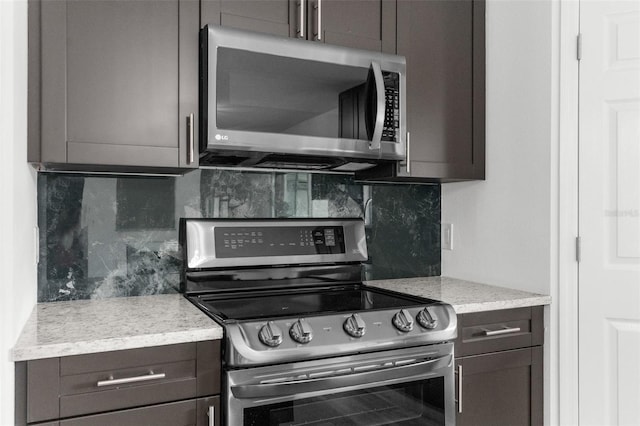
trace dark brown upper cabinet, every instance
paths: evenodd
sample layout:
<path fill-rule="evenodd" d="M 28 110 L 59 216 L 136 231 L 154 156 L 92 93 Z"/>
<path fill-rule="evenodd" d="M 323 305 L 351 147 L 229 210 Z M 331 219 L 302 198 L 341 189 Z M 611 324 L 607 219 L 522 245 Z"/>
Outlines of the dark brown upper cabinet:
<path fill-rule="evenodd" d="M 29 145 L 28 160 L 44 168 L 66 170 L 91 171 L 178 172 L 197 167 L 198 69 L 199 2 L 195 0 L 113 0 L 95 1 L 29 0 Z"/>
<path fill-rule="evenodd" d="M 395 54 L 396 22 L 396 0 L 202 0 L 201 25 L 213 24 L 326 43 L 336 45 L 379 51 Z"/>
<path fill-rule="evenodd" d="M 295 17 L 295 9 L 289 10 L 296 5 L 291 4 L 289 0 L 201 0 L 201 27 L 212 24 L 287 37 L 293 37 L 295 33 L 295 26 L 293 21 Z"/>
<path fill-rule="evenodd" d="M 455 1 L 433 0 L 397 0 L 397 54 L 405 56 L 407 65 L 407 163 L 382 165 L 357 174 L 357 179 L 377 181 L 439 182 L 485 179 L 485 0 L 463 0 Z"/>

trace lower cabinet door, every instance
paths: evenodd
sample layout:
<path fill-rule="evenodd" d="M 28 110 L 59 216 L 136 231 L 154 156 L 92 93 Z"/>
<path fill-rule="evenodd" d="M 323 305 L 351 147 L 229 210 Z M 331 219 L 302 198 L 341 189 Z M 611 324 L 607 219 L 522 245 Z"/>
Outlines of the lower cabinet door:
<path fill-rule="evenodd" d="M 222 424 L 221 419 L 220 396 L 215 396 L 213 397 L 201 398 L 196 400 L 197 404 L 196 411 L 196 426 L 217 426 Z M 213 418 L 209 417 L 213 414 Z"/>
<path fill-rule="evenodd" d="M 543 425 L 543 373 L 542 369 L 543 355 L 541 346 L 465 357 L 456 359 L 456 385 L 457 409 L 456 422 L 457 426 L 536 425 Z"/>
<path fill-rule="evenodd" d="M 58 424 L 62 426 L 138 426 L 143 425 L 166 426 L 208 426 L 220 424 L 219 396 L 163 404 L 107 413 L 62 420 Z M 210 413 L 214 415 L 213 423 L 209 418 Z"/>

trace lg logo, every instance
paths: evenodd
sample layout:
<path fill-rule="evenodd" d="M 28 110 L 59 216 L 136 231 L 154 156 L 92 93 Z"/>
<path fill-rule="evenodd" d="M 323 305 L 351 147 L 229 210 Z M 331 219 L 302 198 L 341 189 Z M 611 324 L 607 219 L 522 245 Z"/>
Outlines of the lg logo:
<path fill-rule="evenodd" d="M 228 136 L 226 135 L 216 134 L 215 137 L 216 140 L 219 141 L 226 141 L 228 140 Z"/>

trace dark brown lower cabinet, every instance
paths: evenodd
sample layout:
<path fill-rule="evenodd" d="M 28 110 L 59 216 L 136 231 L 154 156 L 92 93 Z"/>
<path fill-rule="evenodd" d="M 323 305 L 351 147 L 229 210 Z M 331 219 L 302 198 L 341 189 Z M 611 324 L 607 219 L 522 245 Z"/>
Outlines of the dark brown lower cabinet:
<path fill-rule="evenodd" d="M 107 425 L 130 426 L 144 425 L 165 426 L 183 425 L 206 426 L 220 425 L 220 341 L 205 341 L 172 345 L 34 360 L 16 363 L 16 425 L 99 426 Z"/>
<path fill-rule="evenodd" d="M 456 417 L 457 425 L 492 425 L 542 425 L 542 367 L 543 355 L 542 346 L 461 358 L 456 360 L 456 377 L 461 374 L 456 387 L 458 413 Z M 462 384 L 461 390 L 458 385 Z"/>
<path fill-rule="evenodd" d="M 455 369 L 456 383 L 456 422 L 458 426 L 543 425 L 543 307 L 533 307 L 459 315 L 458 339 L 456 343 L 456 357 Z"/>
<path fill-rule="evenodd" d="M 214 397 L 163 404 L 147 407 L 94 415 L 65 420 L 61 420 L 58 424 L 62 426 L 136 426 L 145 425 L 164 426 L 187 425 L 205 426 L 209 425 L 208 408 L 214 406 L 215 425 L 220 425 L 219 412 L 220 401 L 218 396 Z"/>

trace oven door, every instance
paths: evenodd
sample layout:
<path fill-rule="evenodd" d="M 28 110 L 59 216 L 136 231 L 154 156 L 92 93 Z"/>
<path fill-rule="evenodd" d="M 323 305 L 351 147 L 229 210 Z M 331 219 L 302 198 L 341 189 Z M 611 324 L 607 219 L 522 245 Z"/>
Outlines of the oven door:
<path fill-rule="evenodd" d="M 227 425 L 378 425 L 411 425 L 430 426 L 455 424 L 453 362 L 453 344 L 448 343 L 424 347 L 390 351 L 272 366 L 230 371 L 226 373 L 227 410 L 225 414 Z"/>

